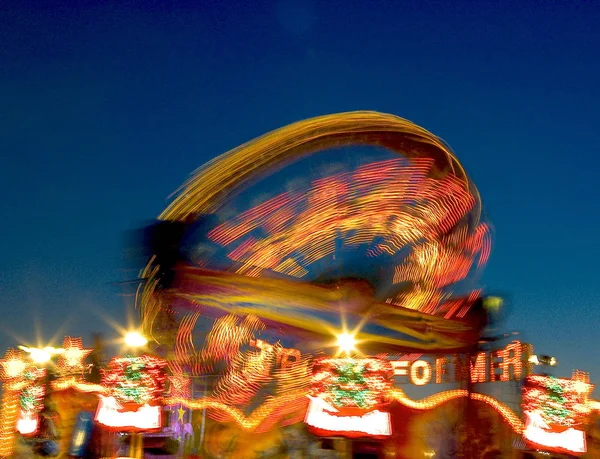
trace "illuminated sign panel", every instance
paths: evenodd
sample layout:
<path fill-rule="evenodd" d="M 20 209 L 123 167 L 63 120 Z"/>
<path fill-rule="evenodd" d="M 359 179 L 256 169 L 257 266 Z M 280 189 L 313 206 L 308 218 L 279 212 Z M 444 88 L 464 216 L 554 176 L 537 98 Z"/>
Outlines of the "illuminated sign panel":
<path fill-rule="evenodd" d="M 585 432 L 576 429 L 570 428 L 560 431 L 553 431 L 545 421 L 538 414 L 530 412 L 526 412 L 526 426 L 523 435 L 527 442 L 538 448 L 553 450 L 559 452 L 582 454 L 587 451 L 586 443 Z"/>
<path fill-rule="evenodd" d="M 584 454 L 587 450 L 585 433 L 582 426 L 587 422 L 590 412 L 588 398 L 594 387 L 585 380 L 575 379 L 561 379 L 550 376 L 535 375 L 527 378 L 523 390 L 523 410 L 526 420 L 525 428 L 523 435 L 526 443 L 537 449 L 547 450 L 560 453 L 575 454 Z"/>
<path fill-rule="evenodd" d="M 393 384 L 393 370 L 389 361 L 381 359 L 324 358 L 315 360 L 313 367 L 313 377 L 309 392 L 310 403 L 304 421 L 312 432 L 319 435 L 337 435 L 349 437 L 380 436 L 391 436 L 390 414 L 381 409 L 389 402 L 388 394 Z"/>
<path fill-rule="evenodd" d="M 530 352 L 529 346 L 515 340 L 502 349 L 488 352 L 481 352 L 471 358 L 461 355 L 438 357 L 432 361 L 424 359 L 411 360 L 407 359 L 392 360 L 390 362 L 394 370 L 394 375 L 399 378 L 399 383 L 406 382 L 419 386 L 430 384 L 439 384 L 463 381 L 470 375 L 471 382 L 476 383 L 494 382 L 518 380 L 525 376 L 528 370 L 527 359 Z"/>
<path fill-rule="evenodd" d="M 150 356 L 130 356 L 123 358 L 114 358 L 109 362 L 108 367 L 103 376 L 102 383 L 107 389 L 108 396 L 99 394 L 100 400 L 96 413 L 95 420 L 101 424 L 109 428 L 122 431 L 131 430 L 147 431 L 161 429 L 161 404 L 165 386 L 166 372 L 165 374 L 166 361 Z"/>
<path fill-rule="evenodd" d="M 343 432 L 344 436 L 350 437 L 373 436 L 377 437 L 382 436 L 388 436 L 392 434 L 390 414 L 379 410 L 373 410 L 362 414 L 354 415 L 343 415 L 339 410 L 332 406 L 315 397 L 310 397 L 310 402 L 305 419 L 305 423 L 309 426 L 317 429 L 318 432 L 325 435 Z"/>
<path fill-rule="evenodd" d="M 96 421 L 106 427 L 116 430 L 131 431 L 144 431 L 157 430 L 162 427 L 161 423 L 162 419 L 160 406 L 151 406 L 146 404 L 134 410 L 126 410 L 118 403 L 114 397 L 110 397 L 100 396 L 100 400 L 95 417 Z"/>
<path fill-rule="evenodd" d="M 419 386 L 431 384 L 440 384 L 464 381 L 469 374 L 473 383 L 517 381 L 528 375 L 530 366 L 527 360 L 532 352 L 531 346 L 519 341 L 513 341 L 503 348 L 498 350 L 478 353 L 469 360 L 465 355 L 441 356 L 432 359 L 424 358 L 413 359 L 409 356 L 394 360 L 389 360 L 398 383 L 409 383 Z M 292 365 L 300 360 L 300 351 L 296 349 L 277 348 L 277 365 L 282 369 Z M 271 345 L 261 340 L 250 340 L 250 345 L 264 351 L 273 349 Z"/>

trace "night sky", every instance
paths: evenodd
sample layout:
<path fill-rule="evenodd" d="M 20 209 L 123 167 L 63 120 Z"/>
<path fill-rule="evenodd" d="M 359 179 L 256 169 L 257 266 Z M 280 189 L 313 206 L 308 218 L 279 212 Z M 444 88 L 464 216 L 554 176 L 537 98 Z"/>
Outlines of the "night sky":
<path fill-rule="evenodd" d="M 297 120 L 328 113 L 362 109 L 390 112 L 411 120 L 447 140 L 481 192 L 487 216 L 495 230 L 494 250 L 482 281 L 487 291 L 508 294 L 513 308 L 504 329 L 517 331 L 541 353 L 555 355 L 561 364 L 556 373 L 567 377 L 574 368 L 590 371 L 593 382 L 600 384 L 598 330 L 600 326 L 599 239 L 600 67 L 600 5 L 596 2 L 480 2 L 331 0 L 139 2 L 48 2 L 24 0 L 0 4 L 0 208 L 3 224 L 0 251 L 0 348 L 36 341 L 36 335 L 58 346 L 65 333 L 88 338 L 93 330 L 115 334 L 101 316 L 122 322 L 132 301 L 117 283 L 131 277 L 123 262 L 123 232 L 159 215 L 171 194 L 193 170 L 211 158 L 265 132 Z"/>

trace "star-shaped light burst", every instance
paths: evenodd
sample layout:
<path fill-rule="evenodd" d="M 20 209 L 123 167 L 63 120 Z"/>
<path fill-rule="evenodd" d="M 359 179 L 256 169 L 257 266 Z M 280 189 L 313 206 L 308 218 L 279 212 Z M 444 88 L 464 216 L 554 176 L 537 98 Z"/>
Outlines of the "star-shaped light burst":
<path fill-rule="evenodd" d="M 93 350 L 84 348 L 81 337 L 74 338 L 69 336 L 66 336 L 63 341 L 63 352 L 61 353 L 57 363 L 57 367 L 62 374 L 82 374 L 84 367 L 84 362 L 87 357 Z"/>
<path fill-rule="evenodd" d="M 8 381 L 17 379 L 23 377 L 28 366 L 23 352 L 10 348 L 6 352 L 4 358 L 0 360 L 1 369 L 0 374 L 0 379 L 3 381 Z"/>

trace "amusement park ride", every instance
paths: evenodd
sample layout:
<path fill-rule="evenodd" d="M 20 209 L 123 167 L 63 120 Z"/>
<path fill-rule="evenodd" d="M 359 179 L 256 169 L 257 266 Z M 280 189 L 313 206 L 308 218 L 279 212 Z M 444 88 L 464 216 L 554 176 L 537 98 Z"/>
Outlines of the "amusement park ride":
<path fill-rule="evenodd" d="M 507 438 L 521 437 L 527 450 L 585 455 L 587 425 L 600 406 L 589 398 L 594 387 L 584 373 L 576 372 L 571 380 L 533 374 L 535 358 L 532 347 L 517 340 L 487 347 L 480 343 L 498 299 L 486 299 L 475 283 L 491 252 L 490 227 L 483 221 L 480 194 L 449 147 L 428 131 L 396 116 L 372 112 L 354 112 L 318 117 L 286 126 L 225 153 L 195 172 L 144 237 L 148 255 L 137 296 L 143 329 L 151 355 L 111 359 L 100 385 L 85 381 L 82 362 L 90 352 L 70 337 L 58 352 L 58 375 L 49 385 L 53 392 L 69 390 L 96 397 L 95 420 L 103 429 L 134 433 L 169 430 L 195 444 L 179 453 L 204 457 L 257 457 L 257 449 L 271 449 L 277 436 L 292 458 L 293 441 L 286 437 L 286 429 L 302 428 L 304 443 L 322 438 L 345 439 L 345 455 L 355 439 L 375 441 L 388 457 L 415 457 L 415 448 L 422 446 L 419 457 L 443 456 L 413 439 L 410 423 L 423 413 L 449 406 L 461 414 L 478 407 L 493 413 Z M 11 456 L 17 432 L 33 436 L 38 429 L 46 391 L 45 370 L 27 360 L 22 352 L 9 350 L 2 362 L 3 397 L 0 421 L 0 457 Z M 516 409 L 479 389 L 488 384 L 512 382 L 523 386 L 522 407 Z M 421 387 L 454 386 L 417 400 L 408 397 L 408 385 Z M 255 436 L 250 442 L 232 447 L 232 438 L 242 438 L 247 432 Z M 522 452 L 498 449 L 504 457 L 516 457 Z M 77 439 L 76 429 L 65 438 Z"/>

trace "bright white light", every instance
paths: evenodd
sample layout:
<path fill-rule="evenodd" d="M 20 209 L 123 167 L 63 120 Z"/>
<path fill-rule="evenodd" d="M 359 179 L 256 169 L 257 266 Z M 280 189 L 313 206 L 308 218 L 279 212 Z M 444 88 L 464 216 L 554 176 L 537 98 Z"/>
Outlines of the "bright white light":
<path fill-rule="evenodd" d="M 9 378 L 13 378 L 21 375 L 25 371 L 26 365 L 21 359 L 14 358 L 4 362 L 4 370 L 6 374 Z"/>
<path fill-rule="evenodd" d="M 338 347 L 342 351 L 348 353 L 355 349 L 356 342 L 355 337 L 345 332 L 337 336 L 338 341 L 337 342 Z"/>
<path fill-rule="evenodd" d="M 30 356 L 32 360 L 36 363 L 45 363 L 51 360 L 52 356 L 52 354 L 45 349 L 32 349 L 31 353 L 30 351 Z"/>
<path fill-rule="evenodd" d="M 153 430 L 161 428 L 161 406 L 150 406 L 146 404 L 142 406 L 135 411 L 124 411 L 122 405 L 113 397 L 107 397 L 100 395 L 100 401 L 96 413 L 95 420 L 105 426 L 116 429 L 135 428 L 141 430 Z"/>
<path fill-rule="evenodd" d="M 350 433 L 355 432 L 378 436 L 387 436 L 391 435 L 391 422 L 389 413 L 376 410 L 371 411 L 361 416 L 342 416 L 328 413 L 326 408 L 327 404 L 319 401 L 314 397 L 309 396 L 310 402 L 305 419 L 305 423 L 316 428 L 334 432 Z"/>
<path fill-rule="evenodd" d="M 587 450 L 585 432 L 571 428 L 561 432 L 555 432 L 551 431 L 546 423 L 542 419 L 540 414 L 535 411 L 525 412 L 526 418 L 526 427 L 523 433 L 525 439 L 537 445 L 549 448 L 576 453 L 585 453 Z"/>
<path fill-rule="evenodd" d="M 39 425 L 38 418 L 38 414 L 26 414 L 21 411 L 18 418 L 16 427 L 17 431 L 23 435 L 29 435 L 34 434 L 37 430 Z"/>
<path fill-rule="evenodd" d="M 60 348 L 54 348 L 50 346 L 47 346 L 41 349 L 39 348 L 31 348 L 24 346 L 19 346 L 20 349 L 28 353 L 29 353 L 31 360 L 35 363 L 40 364 L 44 364 L 50 361 L 54 355 L 60 354 L 64 352 L 64 349 Z"/>
<path fill-rule="evenodd" d="M 144 336 L 137 332 L 128 332 L 125 336 L 125 342 L 127 346 L 134 348 L 141 347 L 145 346 L 148 342 L 148 341 Z"/>
<path fill-rule="evenodd" d="M 541 356 L 541 360 L 537 355 L 531 355 L 528 360 L 530 364 L 531 363 L 535 365 L 539 365 L 556 366 L 558 362 L 557 361 L 556 357 L 553 357 Z"/>

